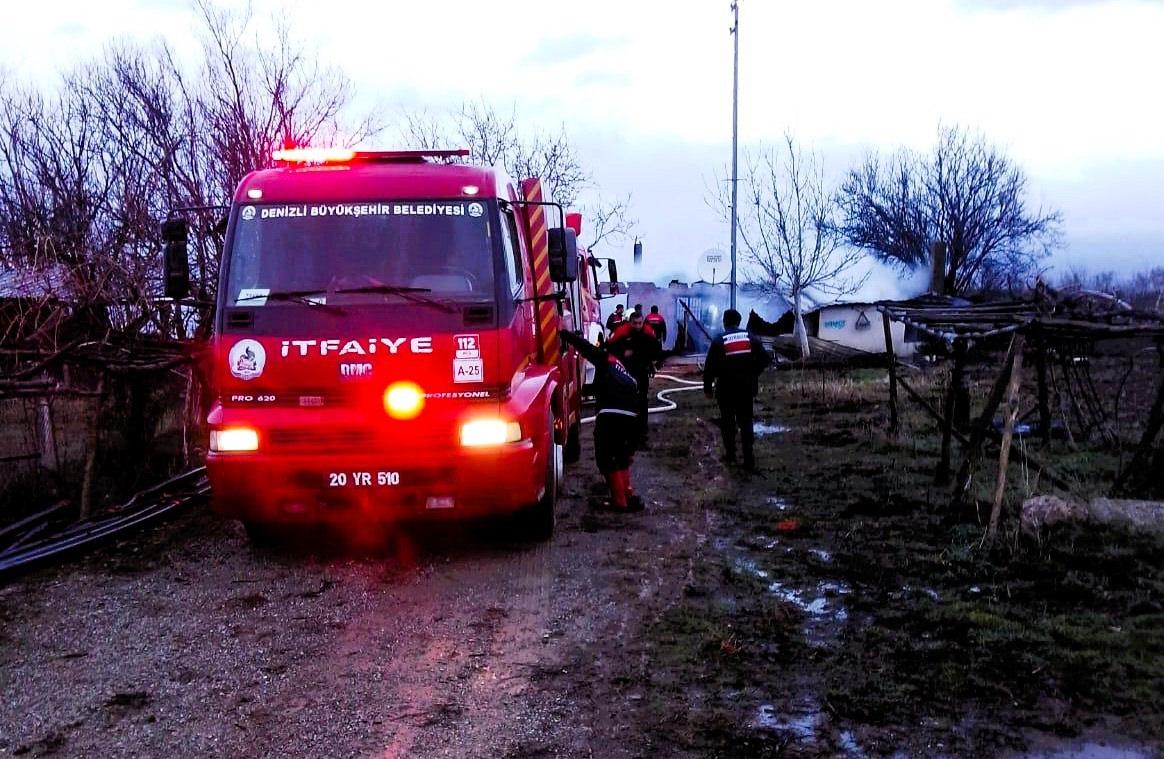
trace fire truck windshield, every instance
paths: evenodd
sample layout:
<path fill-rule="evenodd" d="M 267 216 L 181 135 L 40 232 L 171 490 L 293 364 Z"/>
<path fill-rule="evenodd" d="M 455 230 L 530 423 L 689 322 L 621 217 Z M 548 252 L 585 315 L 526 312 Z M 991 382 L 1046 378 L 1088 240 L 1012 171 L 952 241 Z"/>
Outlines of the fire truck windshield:
<path fill-rule="evenodd" d="M 495 291 L 489 217 L 485 203 L 456 200 L 393 201 L 327 204 L 259 204 L 243 206 L 239 212 L 227 261 L 226 303 L 233 305 L 270 306 L 298 303 L 296 299 L 278 298 L 277 293 L 312 293 L 311 302 L 333 305 L 398 303 L 414 305 L 418 302 L 493 300 Z"/>

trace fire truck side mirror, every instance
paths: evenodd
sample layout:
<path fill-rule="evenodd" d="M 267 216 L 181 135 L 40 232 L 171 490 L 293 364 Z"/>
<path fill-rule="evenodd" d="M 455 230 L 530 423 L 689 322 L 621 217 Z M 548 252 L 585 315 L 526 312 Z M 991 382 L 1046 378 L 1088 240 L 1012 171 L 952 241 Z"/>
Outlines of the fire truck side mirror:
<path fill-rule="evenodd" d="M 619 280 L 617 266 L 615 259 L 611 258 L 607 260 L 607 266 L 612 292 L 616 294 L 618 293 L 618 284 Z"/>
<path fill-rule="evenodd" d="M 578 275 L 578 256 L 576 235 L 572 229 L 567 227 L 550 229 L 548 238 L 550 275 L 552 280 L 558 282 L 572 282 L 576 280 Z"/>
<path fill-rule="evenodd" d="M 163 262 L 164 293 L 167 298 L 178 299 L 186 297 L 190 291 L 190 278 L 188 254 L 188 222 L 184 219 L 171 219 L 163 223 L 161 229 L 162 238 L 164 243 Z"/>

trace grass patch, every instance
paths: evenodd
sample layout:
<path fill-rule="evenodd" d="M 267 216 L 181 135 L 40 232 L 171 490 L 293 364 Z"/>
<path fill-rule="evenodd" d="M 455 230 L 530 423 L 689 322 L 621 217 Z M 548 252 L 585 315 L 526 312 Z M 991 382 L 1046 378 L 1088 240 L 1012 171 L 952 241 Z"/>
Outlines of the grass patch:
<path fill-rule="evenodd" d="M 1127 738 L 1164 741 L 1164 570 L 1164 539 L 1111 528 L 1062 526 L 1030 538 L 1017 529 L 1018 504 L 1044 487 L 1033 474 L 1013 465 L 1008 482 L 1001 540 L 985 545 L 982 536 L 995 479 L 990 453 L 974 481 L 969 514 L 950 512 L 950 488 L 933 484 L 940 442 L 937 428 L 912 404 L 905 404 L 898 438 L 888 438 L 885 372 L 866 370 L 830 377 L 826 372 L 787 372 L 765 377 L 757 416 L 790 427 L 790 432 L 757 440 L 757 457 L 765 478 L 712 477 L 700 505 L 717 513 L 719 539 L 705 545 L 694 592 L 658 620 L 649 631 L 659 669 L 676 681 L 689 677 L 705 694 L 702 708 L 719 715 L 735 703 L 738 730 L 748 712 L 723 693 L 773 693 L 779 684 L 800 683 L 813 689 L 834 724 L 885 728 L 919 751 L 939 736 L 954 753 L 1021 744 L 1028 727 L 1067 735 L 1114 717 Z M 688 470 L 696 460 L 709 467 L 719 451 L 713 404 L 692 394 L 684 398 L 687 412 L 667 418 L 665 438 L 683 442 L 690 460 L 667 448 L 666 466 Z M 1056 441 L 1048 450 L 1026 439 L 1024 444 L 1089 494 L 1107 492 L 1119 463 L 1118 455 L 1083 444 L 1077 452 Z M 842 585 L 846 593 L 824 604 L 843 604 L 846 614 L 833 620 L 826 644 L 812 644 L 804 609 L 775 597 L 767 588 L 773 580 L 798 591 L 807 605 L 823 582 Z M 941 377 L 924 375 L 911 378 L 920 393 L 941 394 Z M 731 561 L 742 551 L 765 576 L 738 569 Z M 799 527 L 791 533 L 777 532 L 778 522 L 793 519 Z M 972 715 L 990 715 L 955 730 Z M 931 735 L 915 726 L 934 720 Z M 789 506 L 774 511 L 772 496 Z"/>

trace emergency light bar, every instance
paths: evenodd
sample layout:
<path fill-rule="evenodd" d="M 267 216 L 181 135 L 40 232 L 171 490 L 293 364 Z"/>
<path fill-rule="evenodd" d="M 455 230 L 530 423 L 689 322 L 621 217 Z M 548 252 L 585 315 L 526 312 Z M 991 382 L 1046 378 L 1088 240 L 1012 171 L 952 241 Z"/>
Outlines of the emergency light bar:
<path fill-rule="evenodd" d="M 318 164 L 325 163 L 343 163 L 360 161 L 373 162 L 420 162 L 427 158 L 439 159 L 461 157 L 469 157 L 470 151 L 466 148 L 443 150 L 362 151 L 357 151 L 345 148 L 291 148 L 277 150 L 272 153 L 272 159 L 277 162 Z"/>

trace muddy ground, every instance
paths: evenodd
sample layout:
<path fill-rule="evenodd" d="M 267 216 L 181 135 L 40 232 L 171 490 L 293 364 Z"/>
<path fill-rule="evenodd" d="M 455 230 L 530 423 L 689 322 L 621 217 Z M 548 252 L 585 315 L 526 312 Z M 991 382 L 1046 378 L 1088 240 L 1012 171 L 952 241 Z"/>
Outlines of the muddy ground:
<path fill-rule="evenodd" d="M 303 544 L 275 550 L 251 548 L 238 525 L 215 520 L 201 505 L 172 521 L 71 564 L 37 571 L 0 589 L 0 755 L 117 756 L 936 756 L 1053 755 L 1157 756 L 1164 748 L 1164 576 L 1161 539 L 1075 526 L 1027 538 L 1011 527 L 994 547 L 982 546 L 979 526 L 953 520 L 931 476 L 936 442 L 923 421 L 907 416 L 905 433 L 895 443 L 884 436 L 883 380 L 872 373 L 837 377 L 785 373 L 767 378 L 761 405 L 760 477 L 746 477 L 718 462 L 713 407 L 696 392 L 676 396 L 682 412 L 652 419 L 653 445 L 636 462 L 636 478 L 650 505 L 643 515 L 613 515 L 591 508 L 596 479 L 587 460 L 573 470 L 555 539 L 541 546 L 513 541 L 504 523 L 404 530 L 361 546 Z"/>

